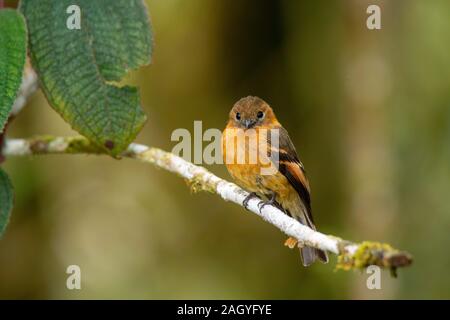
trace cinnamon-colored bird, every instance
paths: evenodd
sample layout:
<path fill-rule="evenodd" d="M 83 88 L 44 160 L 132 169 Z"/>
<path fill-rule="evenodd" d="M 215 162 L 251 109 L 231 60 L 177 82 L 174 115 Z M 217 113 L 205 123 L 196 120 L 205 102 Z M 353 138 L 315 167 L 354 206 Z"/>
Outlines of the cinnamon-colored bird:
<path fill-rule="evenodd" d="M 287 132 L 278 121 L 271 107 L 264 101 L 257 97 L 249 96 L 238 100 L 229 114 L 229 120 L 222 136 L 223 157 L 228 171 L 238 184 L 251 193 L 243 202 L 246 207 L 251 197 L 258 196 L 269 201 L 262 201 L 260 208 L 267 204 L 272 204 L 278 207 L 287 214 L 301 223 L 316 230 L 311 210 L 310 187 L 304 168 L 298 157 L 294 146 Z M 328 262 L 327 254 L 323 251 L 310 247 L 300 247 L 302 261 L 304 266 L 309 266 L 318 259 L 324 263 Z M 295 247 L 298 241 L 289 237 L 284 244 L 291 248 Z M 270 165 L 276 169 L 268 174 L 264 171 Z M 273 135 L 278 139 L 277 144 L 273 139 Z M 255 154 L 257 155 L 256 161 L 252 161 Z M 272 131 L 278 134 L 272 135 Z"/>

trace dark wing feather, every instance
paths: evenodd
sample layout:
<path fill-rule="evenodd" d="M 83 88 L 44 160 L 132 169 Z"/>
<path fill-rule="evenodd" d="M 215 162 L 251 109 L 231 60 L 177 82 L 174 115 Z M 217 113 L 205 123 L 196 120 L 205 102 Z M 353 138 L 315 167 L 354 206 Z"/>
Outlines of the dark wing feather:
<path fill-rule="evenodd" d="M 294 189 L 295 189 L 304 205 L 306 211 L 304 214 L 308 224 L 308 226 L 315 230 L 316 229 L 314 223 L 311 210 L 310 189 L 308 180 L 303 166 L 298 157 L 294 146 L 286 130 L 280 126 L 279 128 L 279 150 L 273 150 L 276 148 L 271 145 L 270 137 L 268 137 L 268 142 L 271 147 L 270 150 L 278 153 L 278 163 L 273 164 L 278 165 L 279 171 L 285 176 Z M 321 250 L 309 247 L 304 247 L 300 249 L 303 265 L 307 266 L 313 263 L 317 258 L 326 264 L 328 261 L 327 253 Z M 272 161 L 276 160 L 276 157 L 272 157 Z"/>
<path fill-rule="evenodd" d="M 311 206 L 310 189 L 308 180 L 303 165 L 299 159 L 294 146 L 287 132 L 283 127 L 279 127 L 279 150 L 275 150 L 272 146 L 270 135 L 268 136 L 268 140 L 272 154 L 272 161 L 276 161 L 276 157 L 275 153 L 278 153 L 278 163 L 273 163 L 278 166 L 280 173 L 284 175 L 292 186 L 297 192 L 305 207 L 309 226 L 314 228 L 314 223 L 312 215 Z"/>

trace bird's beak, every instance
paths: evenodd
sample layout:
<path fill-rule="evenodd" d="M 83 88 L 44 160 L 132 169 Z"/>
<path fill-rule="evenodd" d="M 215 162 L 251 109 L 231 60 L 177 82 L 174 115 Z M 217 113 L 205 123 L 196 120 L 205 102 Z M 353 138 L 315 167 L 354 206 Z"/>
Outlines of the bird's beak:
<path fill-rule="evenodd" d="M 247 119 L 243 121 L 245 128 L 248 129 L 252 127 L 256 123 L 255 121 L 250 119 Z"/>

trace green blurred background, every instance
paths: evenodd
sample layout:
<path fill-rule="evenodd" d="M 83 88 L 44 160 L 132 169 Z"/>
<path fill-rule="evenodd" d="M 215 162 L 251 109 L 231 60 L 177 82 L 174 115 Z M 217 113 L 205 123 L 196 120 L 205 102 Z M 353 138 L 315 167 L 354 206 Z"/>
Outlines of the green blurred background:
<path fill-rule="evenodd" d="M 280 231 L 239 207 L 210 194 L 191 194 L 184 181 L 169 173 L 132 160 L 116 161 L 105 156 L 52 156 L 8 159 L 6 166 L 16 188 L 16 204 L 8 230 L 0 243 L 0 298 L 50 298 L 54 299 L 105 298 L 260 298 L 268 299 L 427 298 L 450 298 L 450 201 L 450 2 L 446 0 L 336 1 L 165 0 L 147 2 L 154 30 L 155 43 L 153 64 L 131 74 L 127 81 L 139 85 L 148 122 L 137 141 L 169 150 L 176 144 L 169 139 L 175 128 L 193 129 L 193 120 L 202 120 L 204 128 L 224 128 L 230 108 L 236 100 L 247 95 L 258 95 L 270 103 L 289 132 L 307 169 L 312 187 L 313 211 L 320 231 L 352 240 L 380 240 L 411 252 L 416 260 L 411 267 L 400 271 L 397 280 L 384 271 L 380 290 L 367 290 L 365 273 L 334 271 L 335 255 L 327 266 L 318 264 L 306 269 L 301 266 L 298 253 L 283 246 L 285 237 Z M 39 91 L 9 130 L 9 137 L 26 137 L 36 134 L 75 135 L 48 105 Z M 72 264 L 80 265 L 82 274 L 82 290 L 66 290 L 66 267 Z M 382 30 L 368 30 L 366 7 L 376 3 L 382 7 Z M 230 178 L 222 165 L 207 166 L 220 177 Z"/>

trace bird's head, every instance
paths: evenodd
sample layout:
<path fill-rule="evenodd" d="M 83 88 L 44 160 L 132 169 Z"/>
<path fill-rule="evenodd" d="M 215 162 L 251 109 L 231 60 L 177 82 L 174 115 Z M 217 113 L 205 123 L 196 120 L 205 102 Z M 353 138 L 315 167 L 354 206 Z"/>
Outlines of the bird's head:
<path fill-rule="evenodd" d="M 278 123 L 273 111 L 269 105 L 263 100 L 257 97 L 253 96 L 248 96 L 237 101 L 234 105 L 229 115 L 229 123 L 236 127 L 244 129 L 244 130 L 252 128 L 262 127 L 271 127 Z"/>

